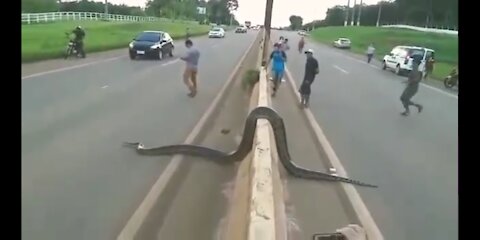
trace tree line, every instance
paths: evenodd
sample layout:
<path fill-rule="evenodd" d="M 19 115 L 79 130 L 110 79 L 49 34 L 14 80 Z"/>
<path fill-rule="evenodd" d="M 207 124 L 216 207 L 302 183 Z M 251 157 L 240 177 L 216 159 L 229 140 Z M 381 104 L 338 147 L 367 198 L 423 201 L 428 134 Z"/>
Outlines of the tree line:
<path fill-rule="evenodd" d="M 378 19 L 380 25 L 385 24 L 405 24 L 424 27 L 441 27 L 455 29 L 458 27 L 458 0 L 405 0 L 383 1 L 373 5 L 358 4 L 361 0 L 357 0 L 357 4 L 354 8 L 338 5 L 328 9 L 326 15 L 325 19 L 311 22 L 303 25 L 303 29 L 308 29 L 326 26 L 343 26 L 348 10 L 348 17 L 347 24 L 350 25 L 353 21 L 357 22 L 359 11 L 361 11 L 360 25 L 365 26 L 375 26 Z M 352 19 L 353 11 L 355 19 Z M 380 11 L 380 19 L 378 17 Z"/>
<path fill-rule="evenodd" d="M 213 23 L 229 25 L 230 23 L 238 25 L 233 12 L 238 9 L 239 5 L 238 0 L 212 0 L 208 1 L 202 0 L 147 0 L 145 8 L 135 7 L 124 5 L 120 5 L 108 3 L 108 13 L 113 14 L 143 16 L 152 16 L 175 19 L 196 20 L 204 24 Z M 98 12 L 103 13 L 105 9 L 104 1 L 92 1 L 86 0 L 62 2 L 61 0 L 22 0 L 22 12 L 28 13 L 64 11 L 83 12 Z M 206 8 L 206 14 L 199 14 L 197 7 Z"/>

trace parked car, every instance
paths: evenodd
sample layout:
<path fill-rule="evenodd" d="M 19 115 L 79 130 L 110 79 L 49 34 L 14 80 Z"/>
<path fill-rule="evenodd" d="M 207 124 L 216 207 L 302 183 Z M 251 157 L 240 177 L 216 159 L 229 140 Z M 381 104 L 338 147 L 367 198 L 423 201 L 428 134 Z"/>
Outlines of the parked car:
<path fill-rule="evenodd" d="M 235 33 L 247 33 L 247 28 L 244 26 L 240 26 L 236 28 Z"/>
<path fill-rule="evenodd" d="M 173 53 L 174 47 L 173 40 L 170 35 L 166 32 L 158 31 L 144 31 L 137 36 L 133 40 L 128 46 L 130 59 L 134 60 L 138 56 L 153 57 L 157 59 L 162 59 L 167 55 L 173 58 Z"/>
<path fill-rule="evenodd" d="M 348 49 L 352 48 L 351 47 L 351 43 L 350 39 L 346 38 L 339 38 L 333 42 L 333 46 L 337 48 Z"/>
<path fill-rule="evenodd" d="M 209 31 L 208 36 L 210 38 L 224 38 L 225 36 L 225 31 L 224 29 L 219 27 L 214 27 L 216 28 L 213 28 Z"/>
<path fill-rule="evenodd" d="M 425 72 L 425 66 L 426 60 L 432 57 L 434 58 L 435 51 L 427 48 L 414 46 L 398 46 L 394 47 L 390 53 L 384 56 L 382 66 L 383 70 L 389 69 L 393 69 L 398 76 L 406 72 L 410 72 L 412 69 L 413 56 L 418 56 L 422 60 L 419 66 L 419 70 Z"/>

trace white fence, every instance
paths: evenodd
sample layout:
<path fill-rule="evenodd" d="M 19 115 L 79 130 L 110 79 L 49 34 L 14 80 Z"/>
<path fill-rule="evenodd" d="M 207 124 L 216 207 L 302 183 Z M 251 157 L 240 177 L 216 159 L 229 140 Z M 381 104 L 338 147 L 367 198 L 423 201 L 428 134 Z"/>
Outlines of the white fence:
<path fill-rule="evenodd" d="M 436 33 L 440 33 L 445 34 L 454 35 L 458 36 L 458 31 L 454 30 L 445 29 L 427 28 L 414 26 L 406 25 L 382 25 L 382 27 L 391 28 L 401 28 L 414 30 L 419 31 Z"/>
<path fill-rule="evenodd" d="M 22 13 L 22 24 L 29 24 L 42 23 L 56 21 L 79 20 L 92 20 L 121 21 L 143 22 L 164 21 L 173 21 L 172 19 L 160 18 L 155 17 L 137 16 L 122 15 L 110 14 L 99 13 L 93 12 L 51 12 L 47 13 Z M 175 21 L 186 22 L 190 21 L 175 20 Z"/>

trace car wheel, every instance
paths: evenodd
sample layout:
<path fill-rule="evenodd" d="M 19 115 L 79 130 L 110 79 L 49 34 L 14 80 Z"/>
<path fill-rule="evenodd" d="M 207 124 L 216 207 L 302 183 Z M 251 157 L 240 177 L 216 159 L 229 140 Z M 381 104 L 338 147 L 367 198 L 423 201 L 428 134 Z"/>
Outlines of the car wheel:
<path fill-rule="evenodd" d="M 382 70 L 386 70 L 387 68 L 386 62 L 384 60 L 382 63 Z"/>
<path fill-rule="evenodd" d="M 155 54 L 155 59 L 160 60 L 163 58 L 163 52 L 161 48 L 159 49 L 158 50 L 156 56 Z"/>
<path fill-rule="evenodd" d="M 401 75 L 401 70 L 400 65 L 397 65 L 395 69 L 395 74 L 400 75 Z"/>
<path fill-rule="evenodd" d="M 129 52 L 129 57 L 131 60 L 135 60 L 136 58 L 136 54 L 131 52 Z"/>
<path fill-rule="evenodd" d="M 173 57 L 173 47 L 170 47 L 169 53 L 169 57 Z"/>

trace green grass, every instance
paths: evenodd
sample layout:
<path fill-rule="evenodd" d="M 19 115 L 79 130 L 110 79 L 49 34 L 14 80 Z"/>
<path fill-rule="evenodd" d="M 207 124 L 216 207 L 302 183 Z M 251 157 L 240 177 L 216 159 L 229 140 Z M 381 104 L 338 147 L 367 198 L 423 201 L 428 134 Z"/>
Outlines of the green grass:
<path fill-rule="evenodd" d="M 87 21 L 75 22 L 71 20 L 66 22 L 58 22 L 45 24 L 27 25 L 22 25 L 22 62 L 28 62 L 47 59 L 56 58 L 63 56 L 68 40 L 64 32 L 71 32 L 75 26 L 80 25 L 86 30 L 85 47 L 87 53 L 102 51 L 124 47 L 126 48 L 129 42 L 139 33 L 144 30 L 159 30 L 169 32 L 173 38 L 181 38 L 185 36 L 186 27 L 189 27 L 192 35 L 200 35 L 205 34 L 209 31 L 209 26 L 192 23 L 170 22 L 109 22 Z"/>
<path fill-rule="evenodd" d="M 401 45 L 408 45 L 421 46 L 435 50 L 436 63 L 432 78 L 441 79 L 450 73 L 450 71 L 458 64 L 458 37 L 444 34 L 428 33 L 403 29 L 366 27 L 327 27 L 317 29 L 311 33 L 311 37 L 316 40 L 331 45 L 333 41 L 340 37 L 344 37 L 349 38 L 352 42 L 352 52 L 364 54 L 369 44 L 373 43 L 376 49 L 376 58 L 381 60 L 385 54 L 388 54 L 394 46 Z"/>
<path fill-rule="evenodd" d="M 248 69 L 244 74 L 242 78 L 242 86 L 244 90 L 251 90 L 255 84 L 259 81 L 260 71 L 255 69 Z"/>

